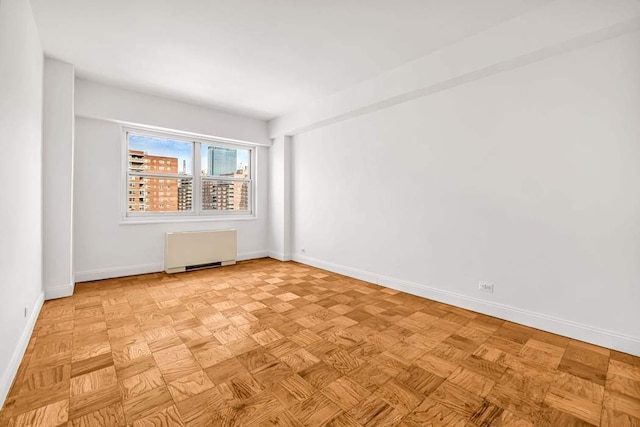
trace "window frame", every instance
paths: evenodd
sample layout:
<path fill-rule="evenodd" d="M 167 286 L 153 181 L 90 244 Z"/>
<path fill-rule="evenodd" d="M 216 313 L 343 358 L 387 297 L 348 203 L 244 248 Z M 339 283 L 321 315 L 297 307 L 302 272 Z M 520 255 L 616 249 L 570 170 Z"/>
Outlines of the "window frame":
<path fill-rule="evenodd" d="M 257 145 L 246 142 L 219 138 L 209 137 L 176 131 L 159 130 L 136 126 L 122 125 L 121 129 L 122 149 L 122 180 L 120 197 L 121 201 L 121 224 L 168 222 L 208 221 L 213 220 L 248 220 L 257 219 L 256 203 L 257 197 L 256 173 L 257 157 Z M 174 140 L 192 144 L 192 173 L 188 175 L 148 173 L 134 173 L 134 176 L 144 176 L 173 179 L 184 177 L 191 179 L 192 183 L 192 209 L 188 211 L 165 212 L 151 211 L 128 211 L 130 183 L 129 158 L 129 144 L 128 137 L 130 133 L 138 135 Z M 249 178 L 223 177 L 211 177 L 207 175 L 201 176 L 201 145 L 210 145 L 227 148 L 249 150 Z M 202 209 L 202 179 L 223 181 L 248 182 L 248 211 L 213 210 Z"/>

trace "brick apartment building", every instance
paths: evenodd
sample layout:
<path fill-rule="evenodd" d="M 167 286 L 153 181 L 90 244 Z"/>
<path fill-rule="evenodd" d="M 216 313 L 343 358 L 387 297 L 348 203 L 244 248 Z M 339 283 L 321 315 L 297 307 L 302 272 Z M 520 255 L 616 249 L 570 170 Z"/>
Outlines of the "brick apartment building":
<path fill-rule="evenodd" d="M 173 178 L 167 178 L 136 176 L 129 176 L 128 211 L 179 211 L 191 209 L 192 185 L 190 181 Z M 133 172 L 167 174 L 178 174 L 178 158 L 148 155 L 142 151 L 129 149 L 129 170 Z"/>

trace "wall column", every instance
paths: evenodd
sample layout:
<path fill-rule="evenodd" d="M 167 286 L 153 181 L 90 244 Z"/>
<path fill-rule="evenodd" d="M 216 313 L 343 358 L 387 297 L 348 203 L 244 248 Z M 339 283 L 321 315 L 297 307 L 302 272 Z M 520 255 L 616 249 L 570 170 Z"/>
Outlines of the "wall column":
<path fill-rule="evenodd" d="M 74 84 L 75 74 L 73 65 L 53 59 L 46 59 L 44 65 L 43 130 L 43 279 L 45 299 L 53 299 L 73 295 L 74 285 L 73 256 L 73 163 L 74 141 Z"/>
<path fill-rule="evenodd" d="M 269 256 L 282 261 L 291 261 L 291 141 L 291 136 L 280 136 L 273 139 L 273 143 L 269 150 Z"/>

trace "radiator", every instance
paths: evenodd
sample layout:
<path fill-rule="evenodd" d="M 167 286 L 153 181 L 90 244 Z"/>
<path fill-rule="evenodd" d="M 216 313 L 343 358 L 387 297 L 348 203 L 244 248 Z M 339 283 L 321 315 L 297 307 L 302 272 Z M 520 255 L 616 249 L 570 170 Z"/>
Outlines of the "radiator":
<path fill-rule="evenodd" d="M 168 274 L 202 268 L 235 264 L 237 253 L 237 230 L 218 230 L 209 231 L 166 233 L 165 246 L 165 270 Z"/>

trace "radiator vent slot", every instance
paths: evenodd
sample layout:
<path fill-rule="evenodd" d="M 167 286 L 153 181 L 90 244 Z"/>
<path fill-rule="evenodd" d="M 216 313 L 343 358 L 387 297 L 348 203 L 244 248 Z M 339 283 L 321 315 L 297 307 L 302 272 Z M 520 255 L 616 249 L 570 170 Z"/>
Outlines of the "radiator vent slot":
<path fill-rule="evenodd" d="M 211 267 L 235 264 L 237 256 L 237 230 L 217 230 L 209 231 L 166 233 L 165 244 L 165 272 L 174 273 Z"/>
<path fill-rule="evenodd" d="M 213 267 L 217 267 L 222 265 L 222 263 L 220 262 L 212 262 L 214 263 L 210 263 L 195 265 L 186 266 L 185 269 L 186 271 L 195 270 Z"/>

